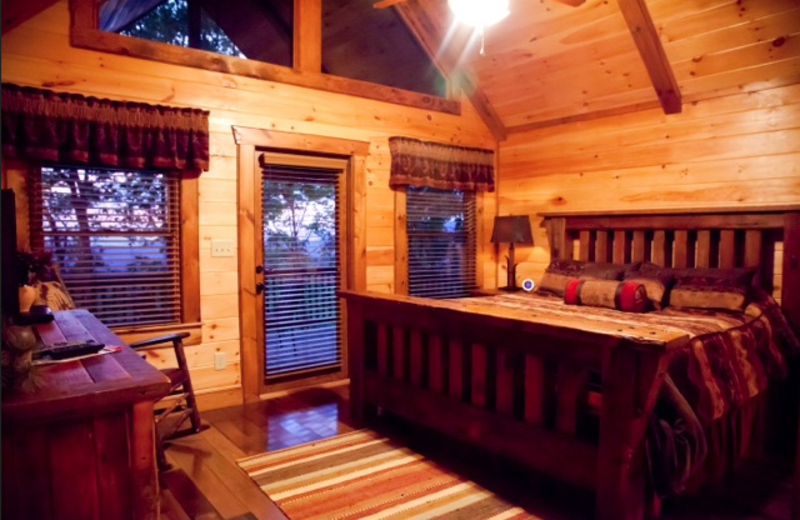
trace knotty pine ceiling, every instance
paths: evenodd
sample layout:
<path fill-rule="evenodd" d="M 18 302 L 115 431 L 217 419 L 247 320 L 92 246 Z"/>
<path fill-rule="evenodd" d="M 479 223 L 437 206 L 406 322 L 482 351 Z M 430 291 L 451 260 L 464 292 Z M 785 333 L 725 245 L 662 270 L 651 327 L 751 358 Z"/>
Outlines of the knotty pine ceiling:
<path fill-rule="evenodd" d="M 508 133 L 564 122 L 622 113 L 659 106 L 659 98 L 621 7 L 630 0 L 588 0 L 576 8 L 553 0 L 511 0 L 509 17 L 485 31 L 485 55 L 481 56 L 477 39 L 470 46 L 468 31 L 462 28 L 446 37 L 453 21 L 445 0 L 408 0 L 394 5 L 421 40 L 430 39 L 444 68 L 465 72 L 498 120 L 498 125 Z M 646 0 L 646 6 L 681 94 L 683 103 L 745 91 L 761 90 L 800 81 L 800 0 Z"/>

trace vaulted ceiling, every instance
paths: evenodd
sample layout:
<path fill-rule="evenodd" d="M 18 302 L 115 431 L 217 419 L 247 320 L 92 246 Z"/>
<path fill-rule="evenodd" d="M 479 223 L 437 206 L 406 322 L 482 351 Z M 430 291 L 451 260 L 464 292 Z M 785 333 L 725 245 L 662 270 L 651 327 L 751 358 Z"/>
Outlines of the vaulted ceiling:
<path fill-rule="evenodd" d="M 487 122 L 496 127 L 495 135 L 560 123 L 663 106 L 667 113 L 680 110 L 681 104 L 706 98 L 800 82 L 800 0 L 591 0 L 574 7 L 557 0 L 511 0 L 509 17 L 485 31 L 485 55 L 480 55 L 480 41 L 464 28 L 449 32 L 453 22 L 446 0 L 409 0 L 394 4 L 420 38 L 452 74 L 462 70 L 478 93 L 472 93 L 479 103 L 483 99 Z M 671 94 L 663 89 L 673 83 L 680 92 Z"/>
<path fill-rule="evenodd" d="M 704 99 L 800 82 L 800 0 L 510 0 L 510 16 L 485 31 L 485 54 L 480 53 L 481 41 L 471 29 L 455 24 L 445 0 L 364 0 L 367 11 L 373 5 L 396 11 L 441 71 L 462 88 L 499 141 L 508 134 L 551 125 L 637 111 L 661 106 L 667 114 L 679 111 L 683 105 Z M 388 40 L 390 25 L 370 30 L 364 9 L 340 9 L 340 1 L 323 0 L 323 11 L 349 12 L 355 29 L 372 35 L 375 58 L 397 74 L 404 74 L 402 63 L 392 51 L 408 60 L 419 60 Z M 11 0 L 3 4 L 3 34 L 56 0 Z M 355 56 L 353 49 L 341 52 L 329 49 L 329 53 Z M 251 0 L 273 5 L 276 0 Z"/>

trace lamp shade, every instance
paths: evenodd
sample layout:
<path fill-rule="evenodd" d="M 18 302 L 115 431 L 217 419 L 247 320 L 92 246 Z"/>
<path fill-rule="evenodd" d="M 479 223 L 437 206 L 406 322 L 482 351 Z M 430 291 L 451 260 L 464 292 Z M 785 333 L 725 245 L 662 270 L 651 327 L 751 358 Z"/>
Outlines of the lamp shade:
<path fill-rule="evenodd" d="M 515 243 L 533 245 L 533 240 L 529 217 L 526 215 L 517 215 L 513 216 L 495 216 L 494 225 L 491 241 L 493 243 Z"/>

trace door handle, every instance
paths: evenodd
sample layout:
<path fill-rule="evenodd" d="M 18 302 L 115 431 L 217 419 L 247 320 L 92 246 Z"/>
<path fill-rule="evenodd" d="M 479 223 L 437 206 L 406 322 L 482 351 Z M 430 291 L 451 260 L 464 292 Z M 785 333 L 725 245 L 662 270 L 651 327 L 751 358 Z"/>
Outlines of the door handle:
<path fill-rule="evenodd" d="M 256 292 L 257 294 L 261 294 L 264 290 L 265 286 L 263 283 L 257 283 L 256 286 Z"/>
<path fill-rule="evenodd" d="M 257 265 L 255 269 L 256 274 L 262 274 L 264 271 L 264 269 L 262 265 Z"/>

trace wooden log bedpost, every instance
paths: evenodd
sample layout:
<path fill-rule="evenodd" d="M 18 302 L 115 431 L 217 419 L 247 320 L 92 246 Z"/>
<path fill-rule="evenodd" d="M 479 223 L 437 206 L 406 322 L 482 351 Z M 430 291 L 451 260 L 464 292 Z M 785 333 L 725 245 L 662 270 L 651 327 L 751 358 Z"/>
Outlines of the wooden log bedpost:
<path fill-rule="evenodd" d="M 598 520 L 640 520 L 644 517 L 647 504 L 646 489 L 647 480 L 644 447 L 644 438 L 647 422 L 654 407 L 666 371 L 668 358 L 666 352 L 660 349 L 649 351 L 637 350 L 624 343 L 605 348 L 602 361 L 603 395 L 601 409 L 600 440 L 599 446 L 596 509 Z"/>
<path fill-rule="evenodd" d="M 357 428 L 362 425 L 364 417 L 363 378 L 364 366 L 364 327 L 362 307 L 362 302 L 350 298 L 346 306 L 348 359 L 349 363 L 348 369 L 350 380 L 350 419 Z"/>

